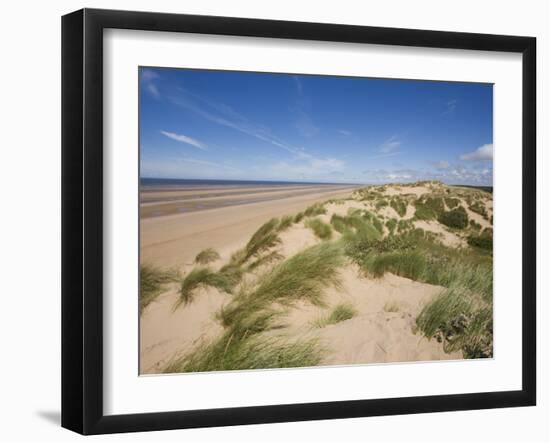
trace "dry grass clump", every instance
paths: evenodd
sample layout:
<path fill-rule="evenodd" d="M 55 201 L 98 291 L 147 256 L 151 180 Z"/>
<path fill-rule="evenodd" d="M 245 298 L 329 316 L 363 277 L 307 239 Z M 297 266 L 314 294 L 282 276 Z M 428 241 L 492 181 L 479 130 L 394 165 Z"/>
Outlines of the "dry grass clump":
<path fill-rule="evenodd" d="M 195 258 L 194 262 L 198 264 L 205 265 L 217 260 L 221 258 L 219 254 L 215 249 L 211 248 L 207 248 L 199 253 Z"/>
<path fill-rule="evenodd" d="M 385 312 L 391 313 L 395 313 L 399 312 L 399 304 L 398 306 L 397 302 L 394 301 L 392 302 L 386 302 L 383 309 L 384 309 Z"/>

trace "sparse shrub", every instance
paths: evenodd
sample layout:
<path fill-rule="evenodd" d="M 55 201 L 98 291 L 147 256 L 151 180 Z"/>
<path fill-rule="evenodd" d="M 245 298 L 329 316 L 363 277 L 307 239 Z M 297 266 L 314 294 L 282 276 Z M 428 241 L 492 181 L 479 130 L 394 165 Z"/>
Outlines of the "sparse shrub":
<path fill-rule="evenodd" d="M 447 212 L 442 213 L 439 218 L 439 222 L 449 227 L 459 229 L 463 229 L 467 227 L 469 221 L 468 216 L 464 208 L 461 206 L 457 208 Z"/>

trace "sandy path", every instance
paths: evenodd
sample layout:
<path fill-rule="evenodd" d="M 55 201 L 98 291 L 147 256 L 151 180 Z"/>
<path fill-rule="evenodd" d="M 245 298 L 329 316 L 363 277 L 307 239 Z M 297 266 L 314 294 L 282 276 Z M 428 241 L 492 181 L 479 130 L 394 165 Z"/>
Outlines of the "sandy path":
<path fill-rule="evenodd" d="M 213 247 L 219 252 L 223 259 L 228 258 L 230 254 L 246 244 L 252 234 L 265 222 L 274 217 L 279 217 L 296 213 L 302 211 L 311 204 L 324 201 L 331 198 L 343 198 L 351 194 L 352 189 L 331 189 L 323 192 L 243 205 L 233 206 L 184 214 L 142 219 L 140 223 L 140 250 L 142 263 L 150 263 L 162 266 L 182 266 L 193 261 L 197 253 L 206 248 Z"/>

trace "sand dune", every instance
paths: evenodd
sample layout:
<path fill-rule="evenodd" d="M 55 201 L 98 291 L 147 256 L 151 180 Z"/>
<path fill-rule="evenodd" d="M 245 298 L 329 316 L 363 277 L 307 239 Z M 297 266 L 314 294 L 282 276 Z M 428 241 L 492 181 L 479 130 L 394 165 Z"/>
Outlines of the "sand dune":
<path fill-rule="evenodd" d="M 377 278 L 365 274 L 358 265 L 348 260 L 338 271 L 340 284 L 323 289 L 324 305 L 315 305 L 301 299 L 294 303 L 272 306 L 284 313 L 278 327 L 263 332 L 262 336 L 288 341 L 316 339 L 324 349 L 319 365 L 342 365 L 456 359 L 464 358 L 462 350 L 446 352 L 441 341 L 426 337 L 418 331 L 416 319 L 427 304 L 444 291 L 444 287 L 416 281 L 388 272 Z M 352 189 L 336 187 L 308 187 L 305 195 L 303 187 L 280 189 L 250 188 L 248 193 L 239 188 L 199 191 L 213 199 L 249 197 L 248 203 L 181 214 L 141 219 L 141 262 L 163 267 L 175 267 L 185 274 L 195 267 L 193 260 L 199 251 L 214 247 L 220 256 L 208 265 L 216 271 L 229 262 L 232 254 L 242 249 L 260 226 L 272 218 L 296 214 L 312 204 L 334 199 L 339 201 L 324 203 L 325 213 L 310 217 L 330 225 L 333 215 L 344 217 L 358 210 L 376 215 L 383 225 L 382 236 L 390 236 L 389 221 L 406 222 L 408 228 L 435 234 L 432 240 L 452 249 L 466 249 L 473 227 L 462 231 L 450 228 L 434 220 L 415 219 L 415 206 L 411 200 L 433 192 L 445 196 L 443 185 L 386 186 L 383 193 L 390 198 L 408 197 L 405 215 L 401 218 L 391 206 L 377 207 L 376 202 L 355 194 Z M 219 319 L 219 312 L 228 306 L 235 296 L 208 286 L 198 288 L 192 303 L 173 309 L 178 297 L 178 282 L 166 284 L 162 294 L 143 311 L 140 323 L 140 373 L 158 373 L 177 357 L 185 356 L 217 340 L 225 331 Z M 279 240 L 269 251 L 277 253 L 280 263 L 322 242 L 338 242 L 342 235 L 334 229 L 329 240 L 320 239 L 309 226 L 307 218 L 293 223 L 278 234 Z M 484 204 L 490 216 L 484 217 L 471 211 L 463 196 L 459 202 L 466 210 L 470 219 L 485 227 L 492 227 L 492 201 L 490 195 L 474 197 Z M 249 291 L 274 267 L 273 262 L 246 272 L 241 283 Z M 323 323 L 333 310 L 340 305 L 352 306 L 354 314 L 349 318 Z M 173 191 L 175 198 L 196 199 L 196 189 L 183 196 L 180 191 Z M 273 198 L 253 201 L 258 192 Z M 222 191 L 239 195 L 212 196 Z"/>

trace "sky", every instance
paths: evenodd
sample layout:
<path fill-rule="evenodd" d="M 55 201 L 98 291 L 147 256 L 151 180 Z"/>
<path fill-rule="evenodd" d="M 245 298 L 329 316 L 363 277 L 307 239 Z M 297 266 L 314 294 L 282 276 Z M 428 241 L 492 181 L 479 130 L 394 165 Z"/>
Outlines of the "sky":
<path fill-rule="evenodd" d="M 493 87 L 487 84 L 259 73 L 140 67 L 139 71 L 140 117 L 140 177 L 199 179 L 291 181 L 334 183 L 363 183 L 412 182 L 422 180 L 440 180 L 449 184 L 492 185 L 493 165 Z"/>

